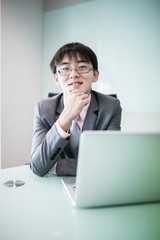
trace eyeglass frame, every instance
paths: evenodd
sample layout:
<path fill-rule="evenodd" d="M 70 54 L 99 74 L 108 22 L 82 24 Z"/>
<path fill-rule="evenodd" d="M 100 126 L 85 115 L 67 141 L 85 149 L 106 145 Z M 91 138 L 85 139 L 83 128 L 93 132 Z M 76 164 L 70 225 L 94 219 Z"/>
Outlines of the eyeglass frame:
<path fill-rule="evenodd" d="M 86 72 L 79 73 L 77 70 L 78 67 L 81 67 L 79 66 L 78 65 L 75 69 L 75 70 L 78 74 L 82 74 L 89 73 L 91 71 L 95 71 L 95 69 L 89 66 L 84 65 L 88 68 L 88 71 Z M 58 72 L 61 76 L 69 76 L 74 69 L 75 68 L 69 67 L 68 67 L 70 70 L 69 74 L 61 75 L 60 71 L 62 68 L 59 69 L 56 74 L 57 76 Z"/>

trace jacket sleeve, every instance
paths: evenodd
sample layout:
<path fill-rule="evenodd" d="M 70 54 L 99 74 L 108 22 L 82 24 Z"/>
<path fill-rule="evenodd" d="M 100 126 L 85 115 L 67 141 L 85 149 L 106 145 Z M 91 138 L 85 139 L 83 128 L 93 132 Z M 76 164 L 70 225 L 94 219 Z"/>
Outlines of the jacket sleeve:
<path fill-rule="evenodd" d="M 68 139 L 62 139 L 58 133 L 57 128 L 56 130 L 55 122 L 52 127 L 50 125 L 46 119 L 41 117 L 40 112 L 40 106 L 37 102 L 36 108 L 35 106 L 34 123 L 34 127 L 33 138 L 31 154 L 30 162 L 30 166 L 32 170 L 36 175 L 43 176 L 49 172 L 49 171 L 54 165 L 57 161 L 60 154 L 68 143 Z"/>
<path fill-rule="evenodd" d="M 122 109 L 120 105 L 120 101 L 117 99 L 116 99 L 113 109 L 112 116 L 107 130 L 120 130 L 121 128 L 121 119 Z"/>

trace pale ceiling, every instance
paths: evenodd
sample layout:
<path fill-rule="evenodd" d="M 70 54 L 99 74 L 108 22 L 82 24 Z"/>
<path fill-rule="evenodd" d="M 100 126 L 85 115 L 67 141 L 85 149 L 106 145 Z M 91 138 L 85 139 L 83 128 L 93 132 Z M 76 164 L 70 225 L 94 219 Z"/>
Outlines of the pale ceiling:
<path fill-rule="evenodd" d="M 44 0 L 43 3 L 43 10 L 44 12 L 53 10 L 55 9 L 62 8 L 78 4 L 88 2 L 93 1 L 95 0 Z"/>

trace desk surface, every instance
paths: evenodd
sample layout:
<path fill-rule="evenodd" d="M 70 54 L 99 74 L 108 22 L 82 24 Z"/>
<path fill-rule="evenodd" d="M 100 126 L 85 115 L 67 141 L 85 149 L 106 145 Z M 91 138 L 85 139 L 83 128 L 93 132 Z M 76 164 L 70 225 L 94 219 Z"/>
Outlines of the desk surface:
<path fill-rule="evenodd" d="M 0 186 L 0 199 L 1 203 L 0 216 L 0 239 L 5 240 L 9 240 L 13 239 L 20 240 L 30 240 L 34 239 L 39 240 L 43 239 L 50 240 L 56 239 L 65 240 L 80 240 L 84 239 L 91 240 L 101 240 L 105 239 L 116 240 L 144 240 L 160 240 L 160 203 L 115 207 L 110 207 L 91 209 L 77 209 L 72 207 L 63 189 L 61 182 L 61 178 L 50 174 L 42 178 L 36 176 L 30 171 L 29 166 L 21 166 L 23 167 L 18 167 L 1 170 Z M 5 187 L 3 183 L 9 180 L 23 180 L 25 185 L 18 187 Z"/>

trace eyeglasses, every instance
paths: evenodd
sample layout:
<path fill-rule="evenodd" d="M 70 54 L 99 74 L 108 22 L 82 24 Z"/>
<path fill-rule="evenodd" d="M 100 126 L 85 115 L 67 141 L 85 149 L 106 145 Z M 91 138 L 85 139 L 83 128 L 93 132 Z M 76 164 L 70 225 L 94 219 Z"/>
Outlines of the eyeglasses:
<path fill-rule="evenodd" d="M 76 72 L 80 74 L 84 74 L 89 72 L 90 71 L 94 71 L 95 69 L 85 65 L 79 65 L 81 66 L 77 66 L 75 69 Z M 68 76 L 72 73 L 70 72 L 74 70 L 73 69 L 72 67 L 62 67 L 64 68 L 60 68 L 57 72 L 58 73 L 62 76 Z"/>

